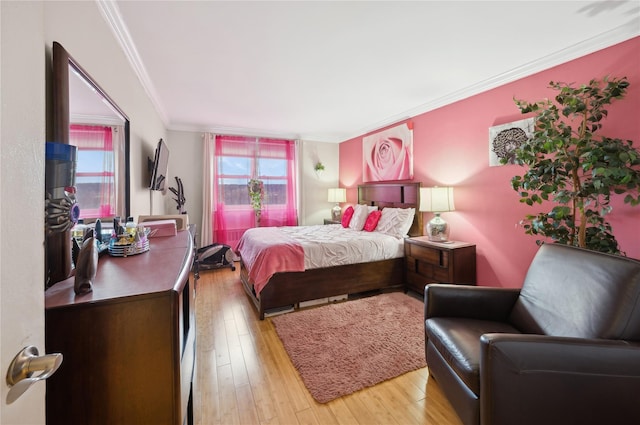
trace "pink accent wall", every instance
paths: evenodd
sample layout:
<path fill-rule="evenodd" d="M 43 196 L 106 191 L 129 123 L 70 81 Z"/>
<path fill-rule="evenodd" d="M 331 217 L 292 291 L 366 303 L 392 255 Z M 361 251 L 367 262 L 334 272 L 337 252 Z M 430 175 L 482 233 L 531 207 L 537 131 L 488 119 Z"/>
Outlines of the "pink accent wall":
<path fill-rule="evenodd" d="M 633 140 L 635 146 L 640 147 L 640 36 L 622 43 L 412 118 L 414 126 L 414 181 L 420 181 L 423 186 L 454 185 L 456 211 L 441 214 L 451 225 L 451 239 L 475 243 L 477 247 L 477 273 L 479 285 L 507 287 L 520 287 L 529 264 L 537 249 L 536 237 L 524 234 L 518 223 L 525 215 L 543 211 L 519 203 L 519 196 L 510 186 L 510 178 L 522 172 L 522 167 L 514 165 L 489 167 L 489 153 L 488 131 L 489 127 L 525 118 L 519 111 L 513 100 L 517 98 L 533 102 L 556 94 L 548 87 L 549 81 L 556 81 L 581 84 L 606 75 L 628 78 L 630 85 L 626 97 L 613 103 L 609 109 L 609 116 L 603 126 L 603 135 Z M 614 208 L 609 217 L 615 235 L 622 249 L 629 257 L 640 258 L 640 207 L 626 206 L 619 196 L 612 201 Z M 357 185 L 362 182 L 362 167 L 358 164 L 362 164 L 362 137 L 366 135 L 340 143 L 340 187 L 347 187 L 347 203 L 357 203 Z M 431 214 L 424 213 L 425 222 L 431 219 Z"/>

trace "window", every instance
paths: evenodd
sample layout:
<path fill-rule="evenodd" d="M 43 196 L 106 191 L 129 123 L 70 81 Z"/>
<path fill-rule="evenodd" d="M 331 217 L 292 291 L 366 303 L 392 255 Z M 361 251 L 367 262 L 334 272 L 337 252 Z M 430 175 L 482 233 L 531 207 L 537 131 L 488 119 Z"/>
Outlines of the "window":
<path fill-rule="evenodd" d="M 119 168 L 124 164 L 119 153 L 124 148 L 123 126 L 83 125 L 73 123 L 70 127 L 70 144 L 77 146 L 76 185 L 76 197 L 80 210 L 80 219 L 112 217 L 123 213 L 119 199 L 125 195 L 117 187 L 115 177 Z"/>
<path fill-rule="evenodd" d="M 215 142 L 215 163 L 214 190 L 215 215 L 214 224 L 214 240 L 219 243 L 224 243 L 234 246 L 247 228 L 258 226 L 276 226 L 297 225 L 297 219 L 295 141 L 291 140 L 252 138 L 240 136 L 225 136 L 217 135 Z M 247 185 L 252 178 L 262 180 L 264 187 L 264 195 L 259 216 L 252 208 Z"/>

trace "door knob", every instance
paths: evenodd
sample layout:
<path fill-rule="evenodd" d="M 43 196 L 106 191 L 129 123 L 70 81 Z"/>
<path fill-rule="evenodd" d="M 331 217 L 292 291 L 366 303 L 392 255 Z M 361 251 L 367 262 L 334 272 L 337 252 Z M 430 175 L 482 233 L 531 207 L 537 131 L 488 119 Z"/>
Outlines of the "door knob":
<path fill-rule="evenodd" d="M 27 346 L 16 355 L 12 361 L 7 372 L 6 378 L 6 382 L 10 389 L 7 395 L 7 404 L 11 404 L 16 400 L 34 383 L 48 378 L 56 371 L 61 364 L 63 359 L 62 354 L 58 353 L 39 356 L 38 349 L 34 346 Z M 38 374 L 34 376 L 34 372 L 42 372 Z"/>

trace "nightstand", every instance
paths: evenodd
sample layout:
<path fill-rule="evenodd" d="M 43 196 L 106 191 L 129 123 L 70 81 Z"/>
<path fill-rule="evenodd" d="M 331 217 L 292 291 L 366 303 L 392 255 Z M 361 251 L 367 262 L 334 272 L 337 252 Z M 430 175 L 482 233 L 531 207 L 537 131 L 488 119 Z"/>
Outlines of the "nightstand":
<path fill-rule="evenodd" d="M 431 283 L 476 284 L 476 245 L 457 241 L 448 243 L 430 242 L 427 236 L 420 237 L 406 238 L 404 242 L 405 260 L 405 288 L 423 294 L 425 285 Z"/>
<path fill-rule="evenodd" d="M 341 220 L 324 219 L 324 225 L 333 224 L 341 224 Z"/>

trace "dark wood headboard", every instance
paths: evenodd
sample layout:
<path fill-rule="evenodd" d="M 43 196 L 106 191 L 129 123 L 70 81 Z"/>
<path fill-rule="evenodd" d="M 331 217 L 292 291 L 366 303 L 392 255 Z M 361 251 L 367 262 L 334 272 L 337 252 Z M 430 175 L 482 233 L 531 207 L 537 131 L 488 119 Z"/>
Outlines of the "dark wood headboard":
<path fill-rule="evenodd" d="M 358 203 L 373 206 L 377 206 L 381 209 L 386 207 L 401 208 L 415 208 L 415 214 L 412 226 L 408 232 L 409 236 L 420 236 L 423 232 L 423 226 L 422 213 L 419 212 L 420 196 L 420 189 L 421 183 L 411 182 L 405 183 L 395 182 L 393 183 L 377 183 L 363 184 L 358 186 Z"/>

